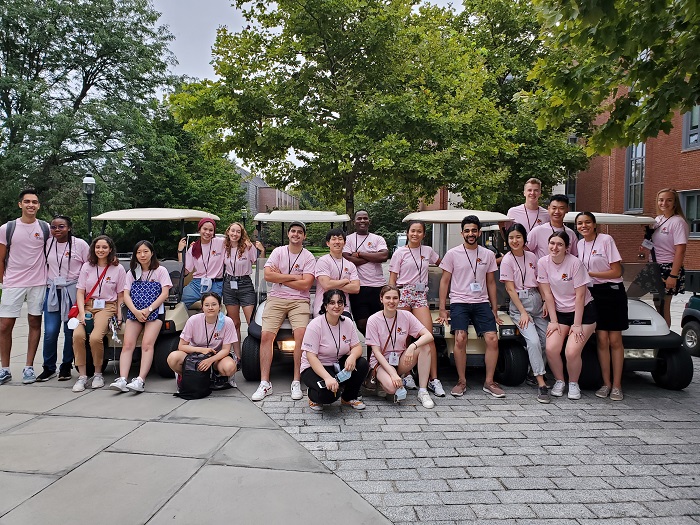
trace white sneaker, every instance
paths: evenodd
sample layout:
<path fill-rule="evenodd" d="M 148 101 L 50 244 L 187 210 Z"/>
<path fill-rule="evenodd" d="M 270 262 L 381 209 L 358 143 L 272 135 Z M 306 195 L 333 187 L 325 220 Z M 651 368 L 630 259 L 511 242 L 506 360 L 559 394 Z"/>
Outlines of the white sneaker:
<path fill-rule="evenodd" d="M 229 385 L 233 388 L 237 388 L 237 384 L 235 378 L 235 374 L 229 377 L 229 382 L 228 380 Z"/>
<path fill-rule="evenodd" d="M 261 381 L 261 382 L 254 394 L 250 397 L 254 401 L 260 401 L 264 399 L 268 395 L 272 394 L 272 384 L 265 381 Z"/>
<path fill-rule="evenodd" d="M 293 381 L 291 384 L 291 398 L 294 400 L 299 400 L 303 398 L 303 394 L 301 389 L 301 385 L 300 381 Z"/>
<path fill-rule="evenodd" d="M 573 400 L 577 400 L 581 398 L 581 392 L 578 383 L 574 382 L 570 382 L 569 384 L 568 393 L 568 398 Z"/>
<path fill-rule="evenodd" d="M 131 380 L 126 386 L 129 390 L 137 392 L 144 392 L 145 388 L 145 383 L 140 377 L 136 377 Z"/>
<path fill-rule="evenodd" d="M 408 389 L 413 390 L 417 389 L 417 386 L 413 377 L 411 373 L 408 373 L 403 379 L 403 383 L 405 388 Z"/>
<path fill-rule="evenodd" d="M 565 382 L 561 380 L 556 380 L 556 381 L 550 392 L 551 395 L 557 397 L 562 397 L 566 386 Z"/>
<path fill-rule="evenodd" d="M 73 393 L 74 392 L 81 392 L 85 391 L 85 386 L 87 382 L 87 376 L 80 376 L 72 388 Z"/>
<path fill-rule="evenodd" d="M 445 397 L 445 392 L 440 380 L 436 378 L 428 382 L 428 390 L 433 392 L 437 397 Z"/>
<path fill-rule="evenodd" d="M 119 377 L 112 383 L 111 383 L 109 387 L 110 389 L 122 392 L 128 392 L 127 383 L 125 378 L 123 377 Z"/>
<path fill-rule="evenodd" d="M 430 396 L 430 394 L 426 391 L 420 391 L 418 394 L 418 399 L 422 404 L 424 408 L 429 409 L 433 408 L 434 407 L 434 403 Z"/>
<path fill-rule="evenodd" d="M 96 389 L 104 387 L 105 384 L 104 379 L 102 374 L 93 376 L 91 383 L 91 387 L 92 389 Z"/>

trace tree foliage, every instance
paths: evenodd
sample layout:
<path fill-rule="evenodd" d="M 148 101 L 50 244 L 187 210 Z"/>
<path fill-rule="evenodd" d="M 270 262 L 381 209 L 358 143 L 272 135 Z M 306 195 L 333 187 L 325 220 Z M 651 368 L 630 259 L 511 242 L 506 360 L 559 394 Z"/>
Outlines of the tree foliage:
<path fill-rule="evenodd" d="M 626 146 L 669 131 L 672 127 L 671 120 L 675 111 L 686 112 L 700 101 L 700 4 L 695 0 L 535 0 L 541 11 L 544 43 L 550 52 L 538 62 L 532 76 L 540 81 L 542 88 L 536 91 L 540 112 L 540 125 L 560 123 L 578 113 L 600 114 L 602 122 L 594 129 L 589 143 L 590 151 L 606 153 L 613 147 Z"/>
<path fill-rule="evenodd" d="M 213 51 L 215 69 L 221 80 L 192 83 L 172 98 L 178 117 L 187 122 L 187 128 L 207 137 L 214 151 L 233 152 L 251 168 L 263 172 L 268 183 L 281 188 L 313 188 L 328 205 L 344 200 L 348 214 L 354 210 L 357 191 L 379 197 L 402 192 L 415 204 L 420 197 L 431 198 L 442 184 L 467 194 L 476 203 L 492 200 L 505 174 L 490 170 L 492 159 L 506 144 L 494 104 L 482 93 L 485 76 L 482 59 L 468 40 L 453 28 L 450 12 L 405 0 L 281 0 L 274 3 L 255 2 L 243 12 L 248 27 L 236 33 L 220 28 Z"/>

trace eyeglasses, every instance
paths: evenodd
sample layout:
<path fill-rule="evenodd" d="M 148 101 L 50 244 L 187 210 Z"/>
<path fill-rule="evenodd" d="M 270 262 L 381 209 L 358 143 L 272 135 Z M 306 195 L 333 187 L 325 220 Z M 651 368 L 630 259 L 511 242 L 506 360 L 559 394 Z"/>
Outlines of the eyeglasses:
<path fill-rule="evenodd" d="M 50 228 L 52 230 L 62 230 L 67 229 L 67 225 L 63 224 L 59 225 L 51 225 Z"/>
<path fill-rule="evenodd" d="M 330 301 L 326 304 L 328 304 L 328 306 L 344 306 L 346 302 L 342 301 Z"/>

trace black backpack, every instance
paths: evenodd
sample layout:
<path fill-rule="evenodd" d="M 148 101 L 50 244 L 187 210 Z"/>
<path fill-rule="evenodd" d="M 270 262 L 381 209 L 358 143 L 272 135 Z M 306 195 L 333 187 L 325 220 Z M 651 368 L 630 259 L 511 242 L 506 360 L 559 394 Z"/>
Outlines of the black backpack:
<path fill-rule="evenodd" d="M 178 393 L 174 394 L 177 397 L 188 400 L 205 398 L 211 394 L 211 370 L 204 371 L 200 371 L 196 368 L 200 362 L 209 356 L 201 353 L 188 353 L 183 363 L 182 375 Z"/>

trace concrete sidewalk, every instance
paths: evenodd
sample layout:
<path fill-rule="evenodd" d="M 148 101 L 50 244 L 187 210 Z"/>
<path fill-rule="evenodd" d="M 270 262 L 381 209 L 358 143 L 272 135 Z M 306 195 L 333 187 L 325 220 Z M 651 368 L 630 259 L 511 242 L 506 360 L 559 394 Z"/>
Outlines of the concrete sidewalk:
<path fill-rule="evenodd" d="M 76 394 L 70 391 L 74 381 L 21 384 L 22 370 L 26 356 L 27 326 L 26 317 L 18 320 L 13 337 L 12 381 L 0 388 L 0 524 L 74 524 L 77 517 L 101 524 L 228 523 L 290 523 L 378 524 L 391 523 L 238 390 L 224 390 L 202 400 L 186 401 L 172 396 L 176 383 L 149 375 L 145 394 L 120 393 L 105 388 Z M 116 375 L 112 363 L 104 374 L 108 385 Z M 41 344 L 35 363 L 37 373 L 41 372 Z M 248 397 L 256 386 L 247 384 Z"/>

